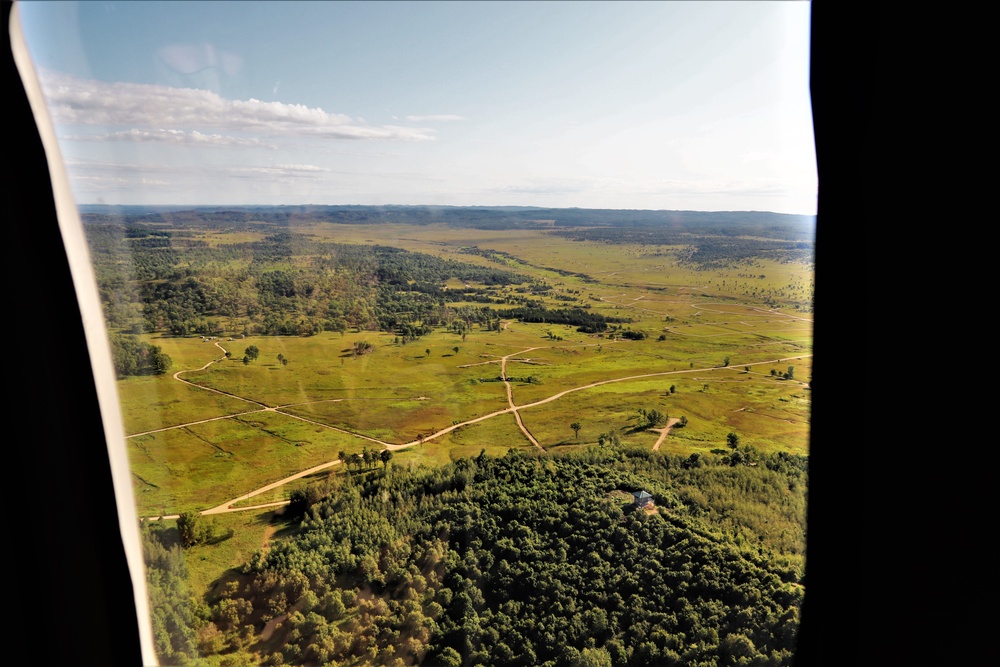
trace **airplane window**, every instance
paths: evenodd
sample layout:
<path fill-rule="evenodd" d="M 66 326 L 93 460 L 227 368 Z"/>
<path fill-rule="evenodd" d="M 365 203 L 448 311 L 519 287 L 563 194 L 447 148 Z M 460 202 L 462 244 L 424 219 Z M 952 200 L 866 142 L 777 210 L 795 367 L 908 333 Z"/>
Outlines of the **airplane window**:
<path fill-rule="evenodd" d="M 16 13 L 29 57 L 18 61 L 50 160 L 59 216 L 97 382 L 125 550 L 132 576 L 144 664 L 277 665 L 792 665 L 806 585 L 806 502 L 809 478 L 817 173 L 808 83 L 809 3 L 216 3 L 19 3 Z"/>

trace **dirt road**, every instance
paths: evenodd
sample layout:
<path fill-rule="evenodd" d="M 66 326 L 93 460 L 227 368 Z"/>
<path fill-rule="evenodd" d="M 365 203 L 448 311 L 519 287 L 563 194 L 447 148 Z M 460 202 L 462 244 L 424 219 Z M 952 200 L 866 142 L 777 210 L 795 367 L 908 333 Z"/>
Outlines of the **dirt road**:
<path fill-rule="evenodd" d="M 292 406 L 268 406 L 260 402 L 198 385 L 178 376 L 193 369 L 179 371 L 173 375 L 174 379 L 200 389 L 228 396 L 261 406 L 260 409 L 202 420 L 129 435 L 128 438 L 223 419 L 266 411 L 278 412 L 283 415 L 325 428 L 376 443 L 391 451 L 406 449 L 438 438 L 457 429 L 508 413 L 513 413 L 519 428 L 532 444 L 544 452 L 544 448 L 523 424 L 520 411 L 549 403 L 571 393 L 613 383 L 672 375 L 689 374 L 717 370 L 717 367 L 655 372 L 610 379 L 570 388 L 543 399 L 519 406 L 514 403 L 512 384 L 507 380 L 506 365 L 510 358 L 549 346 L 537 346 L 517 351 L 486 363 L 501 363 L 501 377 L 505 385 L 508 407 L 479 417 L 446 427 L 428 436 L 403 444 L 388 443 L 362 434 L 348 431 L 282 411 L 281 407 Z M 286 505 L 287 501 L 251 506 L 236 507 L 236 504 L 306 476 L 342 463 L 339 459 L 318 465 L 239 496 L 215 507 L 204 510 L 200 514 L 208 515 Z M 735 362 L 732 366 L 746 366 L 767 365 L 812 357 L 808 354 L 747 364 Z M 663 429 L 650 429 L 661 433 L 652 450 L 657 451 L 673 426 L 679 419 L 671 418 Z M 224 356 L 206 364 L 198 370 L 203 370 L 212 364 L 226 360 Z M 175 514 L 161 518 L 176 518 Z M 215 345 L 226 352 L 217 341 Z"/>

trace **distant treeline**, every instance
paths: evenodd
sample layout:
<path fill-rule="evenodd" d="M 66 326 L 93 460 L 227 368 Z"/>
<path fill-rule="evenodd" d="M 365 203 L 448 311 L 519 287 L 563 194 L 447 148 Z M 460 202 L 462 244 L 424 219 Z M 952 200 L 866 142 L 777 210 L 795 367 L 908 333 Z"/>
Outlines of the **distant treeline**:
<path fill-rule="evenodd" d="M 586 333 L 598 333 L 606 331 L 609 323 L 619 324 L 632 322 L 631 318 L 606 317 L 600 314 L 590 312 L 580 308 L 558 309 L 551 309 L 535 306 L 501 310 L 497 311 L 499 316 L 506 319 L 518 319 L 524 322 L 559 324 L 577 326 L 579 331 Z"/>
<path fill-rule="evenodd" d="M 513 207 L 380 206 L 339 205 L 334 206 L 210 207 L 179 208 L 82 206 L 83 222 L 108 222 L 190 226 L 223 227 L 261 223 L 273 225 L 301 222 L 326 222 L 338 224 L 368 224 L 391 223 L 422 224 L 444 223 L 455 226 L 488 229 L 535 227 L 647 227 L 702 234 L 754 235 L 763 230 L 768 238 L 812 238 L 815 216 L 752 211 L 717 212 L 652 210 Z"/>
<path fill-rule="evenodd" d="M 524 261 L 506 252 L 493 249 L 482 249 L 477 246 L 464 247 L 459 250 L 464 254 L 469 254 L 483 257 L 489 260 L 500 264 L 507 265 L 519 263 L 524 263 Z M 538 268 L 554 272 L 563 276 L 573 276 L 581 278 L 586 282 L 592 283 L 597 282 L 593 277 L 581 272 L 577 272 L 551 267 L 534 265 Z"/>
<path fill-rule="evenodd" d="M 816 217 L 753 211 L 727 212 L 510 207 L 350 206 L 306 206 L 166 209 L 143 207 L 92 207 L 83 207 L 83 221 L 88 225 L 114 225 L 123 228 L 128 239 L 147 238 L 141 244 L 148 247 L 163 247 L 167 237 L 175 239 L 174 245 L 189 233 L 179 229 L 247 230 L 273 234 L 276 226 L 286 229 L 298 223 L 365 224 L 401 223 L 423 225 L 438 223 L 459 227 L 486 229 L 540 228 L 574 240 L 636 245 L 685 247 L 680 256 L 682 261 L 704 268 L 713 268 L 754 258 L 765 258 L 777 261 L 812 261 Z M 464 253 L 480 255 L 501 263 L 507 263 L 516 258 L 500 251 L 472 247 L 462 249 Z M 590 281 L 590 276 L 557 269 L 563 275 L 576 275 Z"/>
<path fill-rule="evenodd" d="M 704 268 L 716 268 L 757 259 L 768 259 L 776 261 L 813 261 L 814 248 L 811 235 L 807 238 L 799 231 L 789 228 L 772 227 L 750 228 L 731 227 L 722 229 L 705 230 L 704 235 L 667 228 L 638 228 L 603 227 L 596 228 L 555 231 L 551 233 L 578 241 L 585 241 L 646 246 L 666 246 L 681 247 L 675 253 L 682 264 L 689 264 Z"/>

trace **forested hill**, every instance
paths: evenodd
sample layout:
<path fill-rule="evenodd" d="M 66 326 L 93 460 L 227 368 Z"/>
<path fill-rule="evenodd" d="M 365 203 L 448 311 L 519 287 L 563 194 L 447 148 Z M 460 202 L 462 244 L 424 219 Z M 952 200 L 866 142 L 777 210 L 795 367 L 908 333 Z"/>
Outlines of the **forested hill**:
<path fill-rule="evenodd" d="M 230 584 L 212 604 L 212 622 L 197 632 L 217 635 L 215 646 L 235 660 L 241 654 L 273 665 L 425 665 L 541 666 L 792 665 L 802 596 L 801 559 L 806 458 L 781 454 L 759 456 L 752 466 L 604 447 L 570 455 L 540 455 L 511 452 L 499 458 L 482 455 L 438 468 L 372 470 L 323 489 L 330 495 L 312 506 L 294 535 L 257 554 L 245 568 L 242 581 Z M 651 491 L 657 507 L 653 511 L 632 507 L 632 491 Z M 260 631 L 272 618 L 281 621 L 275 633 L 263 641 Z M 163 618 L 166 627 L 179 621 Z M 183 639 L 174 644 L 183 653 Z"/>
<path fill-rule="evenodd" d="M 411 206 L 365 206 L 357 205 L 323 206 L 314 205 L 254 207 L 162 207 L 81 205 L 84 223 L 115 222 L 145 225 L 224 226 L 262 224 L 290 224 L 298 222 L 324 222 L 340 224 L 367 224 L 390 223 L 423 224 L 441 223 L 459 227 L 498 229 L 526 227 L 545 227 L 664 228 L 679 232 L 761 236 L 791 240 L 812 240 L 815 216 L 753 211 L 725 211 L 719 212 L 652 210 L 519 207 Z"/>

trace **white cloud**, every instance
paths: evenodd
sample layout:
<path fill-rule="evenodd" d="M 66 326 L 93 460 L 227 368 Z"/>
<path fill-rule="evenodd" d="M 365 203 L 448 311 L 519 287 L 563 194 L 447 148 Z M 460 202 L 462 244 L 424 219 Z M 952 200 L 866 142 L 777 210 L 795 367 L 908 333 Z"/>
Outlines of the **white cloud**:
<path fill-rule="evenodd" d="M 73 159 L 65 159 L 65 163 L 72 173 L 87 172 L 106 172 L 119 171 L 127 173 L 142 172 L 155 172 L 160 173 L 174 170 L 174 168 L 164 165 L 156 165 L 133 163 L 126 163 L 104 162 L 92 160 Z"/>
<path fill-rule="evenodd" d="M 405 120 L 409 122 L 445 121 L 455 121 L 466 120 L 463 116 L 452 114 L 441 114 L 437 115 L 409 115 L 405 117 Z"/>
<path fill-rule="evenodd" d="M 176 145 L 186 145 L 232 147 L 269 148 L 274 149 L 278 147 L 274 144 L 266 143 L 255 137 L 247 138 L 216 134 L 206 134 L 196 130 L 188 131 L 172 129 L 141 130 L 136 127 L 128 130 L 96 135 L 83 135 L 67 136 L 66 140 L 83 141 L 108 141 L 151 142 L 166 143 Z"/>
<path fill-rule="evenodd" d="M 278 165 L 263 167 L 245 167 L 233 168 L 226 170 L 230 174 L 242 177 L 251 177 L 264 175 L 290 177 L 294 176 L 305 177 L 312 176 L 321 173 L 329 172 L 329 169 L 313 165 L 303 164 L 290 164 L 288 165 Z"/>
<path fill-rule="evenodd" d="M 311 108 L 304 105 L 261 101 L 253 98 L 246 100 L 228 100 L 210 91 L 157 85 L 81 80 L 61 73 L 46 71 L 42 73 L 43 88 L 54 119 L 60 125 L 130 126 L 142 130 L 164 132 L 162 128 L 186 130 L 220 128 L 230 132 L 254 132 L 266 135 L 359 140 L 376 139 L 405 140 L 430 140 L 434 138 L 432 130 L 388 125 L 371 125 L 346 115 L 329 113 L 320 108 Z"/>

